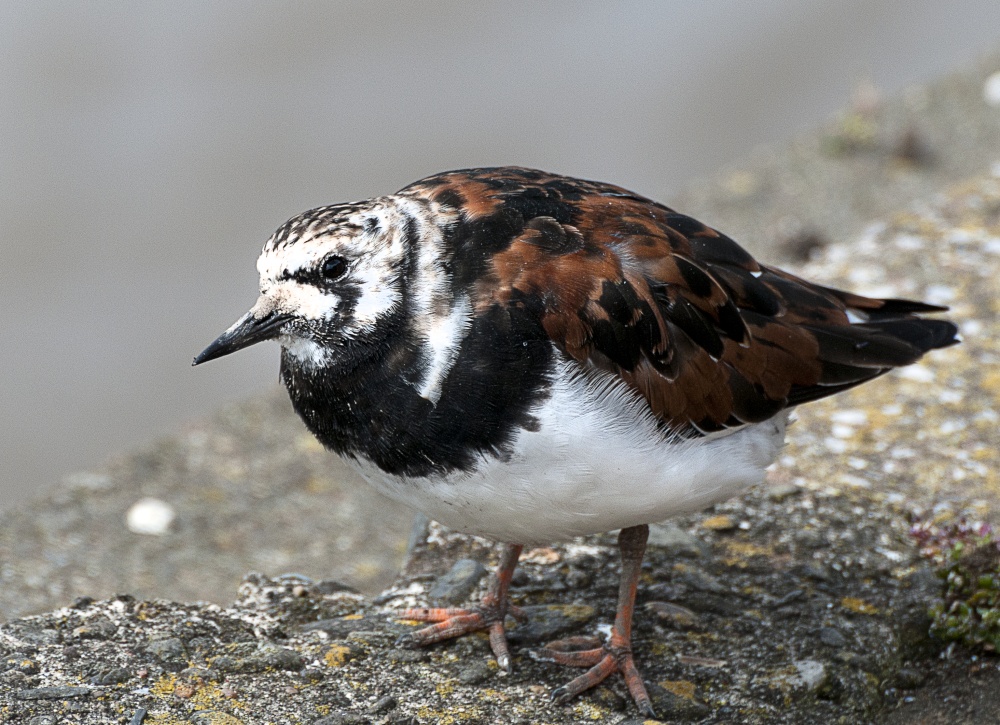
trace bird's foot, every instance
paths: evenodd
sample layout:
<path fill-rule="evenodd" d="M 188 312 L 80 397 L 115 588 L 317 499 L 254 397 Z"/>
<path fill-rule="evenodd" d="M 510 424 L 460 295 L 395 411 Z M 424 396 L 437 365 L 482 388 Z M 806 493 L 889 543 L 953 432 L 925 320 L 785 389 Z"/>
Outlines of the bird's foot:
<path fill-rule="evenodd" d="M 597 637 L 573 637 L 553 642 L 542 648 L 529 652 L 535 660 L 577 667 L 588 667 L 588 671 L 553 691 L 552 702 L 562 704 L 602 682 L 615 672 L 620 672 L 642 716 L 655 717 L 650 699 L 637 668 L 636 668 L 629 643 L 616 642 L 613 635 L 611 641 L 604 645 Z"/>
<path fill-rule="evenodd" d="M 433 623 L 432 625 L 401 636 L 397 641 L 398 645 L 414 648 L 421 647 L 483 630 L 488 631 L 491 648 L 501 669 L 511 673 L 511 658 L 504 628 L 504 619 L 508 613 L 519 621 L 526 621 L 526 615 L 520 608 L 487 595 L 480 604 L 467 608 L 424 608 L 406 609 L 399 613 L 399 618 Z"/>

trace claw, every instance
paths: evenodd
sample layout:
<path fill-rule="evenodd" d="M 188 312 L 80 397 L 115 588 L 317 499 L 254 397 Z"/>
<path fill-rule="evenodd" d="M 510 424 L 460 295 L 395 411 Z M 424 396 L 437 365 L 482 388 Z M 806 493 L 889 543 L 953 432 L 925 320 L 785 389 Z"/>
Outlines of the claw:
<path fill-rule="evenodd" d="M 562 686 L 553 690 L 551 696 L 551 703 L 562 705 L 569 701 L 573 696 L 568 690 L 566 686 Z"/>

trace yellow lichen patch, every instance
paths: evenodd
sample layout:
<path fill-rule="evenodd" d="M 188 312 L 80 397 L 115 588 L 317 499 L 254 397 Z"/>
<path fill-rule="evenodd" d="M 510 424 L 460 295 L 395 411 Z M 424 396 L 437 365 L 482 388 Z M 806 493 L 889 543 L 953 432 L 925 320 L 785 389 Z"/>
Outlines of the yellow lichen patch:
<path fill-rule="evenodd" d="M 177 678 L 175 674 L 165 674 L 155 682 L 151 684 L 149 688 L 151 693 L 156 696 L 170 696 L 174 694 Z"/>
<path fill-rule="evenodd" d="M 727 541 L 725 545 L 727 556 L 722 559 L 723 563 L 727 566 L 743 567 L 747 566 L 749 559 L 756 556 L 774 556 L 773 548 L 769 546 L 762 546 L 750 542 L 736 541 Z"/>
<path fill-rule="evenodd" d="M 417 716 L 419 720 L 436 723 L 439 725 L 455 725 L 472 720 L 478 721 L 481 717 L 481 713 L 478 709 L 461 707 L 443 710 L 438 710 L 425 706 L 418 709 Z"/>
<path fill-rule="evenodd" d="M 342 645 L 332 645 L 322 658 L 327 666 L 334 668 L 341 667 L 349 661 L 351 655 L 351 651 L 350 647 Z"/>
<path fill-rule="evenodd" d="M 692 700 L 695 698 L 696 687 L 694 683 L 686 680 L 675 681 L 665 680 L 658 683 L 664 689 L 680 697 Z"/>
<path fill-rule="evenodd" d="M 849 611 L 860 614 L 871 615 L 877 614 L 879 610 L 875 606 L 870 604 L 859 598 L 851 597 L 844 597 L 840 602 L 841 606 Z"/>
<path fill-rule="evenodd" d="M 704 528 L 715 531 L 727 531 L 736 528 L 736 524 L 730 516 L 726 515 L 718 515 L 707 518 L 700 524 Z"/>
<path fill-rule="evenodd" d="M 436 685 L 435 689 L 438 695 L 445 697 L 450 696 L 454 692 L 455 686 L 453 682 L 443 682 Z"/>
<path fill-rule="evenodd" d="M 595 721 L 600 721 L 604 719 L 609 715 L 609 711 L 605 708 L 600 707 L 586 702 L 577 702 L 572 708 L 575 715 L 584 720 Z"/>

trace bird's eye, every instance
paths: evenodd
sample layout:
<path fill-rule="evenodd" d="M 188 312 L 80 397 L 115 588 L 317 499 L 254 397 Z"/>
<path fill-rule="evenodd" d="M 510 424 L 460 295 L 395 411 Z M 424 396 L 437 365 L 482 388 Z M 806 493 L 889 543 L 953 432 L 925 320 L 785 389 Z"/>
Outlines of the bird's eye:
<path fill-rule="evenodd" d="M 347 262 L 343 257 L 337 256 L 329 256 L 323 262 L 321 268 L 321 272 L 324 279 L 328 281 L 333 281 L 343 276 L 346 272 L 348 267 Z"/>

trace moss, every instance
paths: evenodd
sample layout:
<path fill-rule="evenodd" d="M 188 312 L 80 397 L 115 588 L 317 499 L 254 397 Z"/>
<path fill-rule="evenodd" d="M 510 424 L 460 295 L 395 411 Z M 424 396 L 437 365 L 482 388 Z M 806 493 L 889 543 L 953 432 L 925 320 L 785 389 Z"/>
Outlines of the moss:
<path fill-rule="evenodd" d="M 931 634 L 945 641 L 955 641 L 969 647 L 992 651 L 1000 650 L 1000 549 L 992 533 L 986 533 L 980 540 L 972 542 L 957 541 L 946 552 L 938 573 L 944 583 L 941 600 L 931 607 Z"/>

